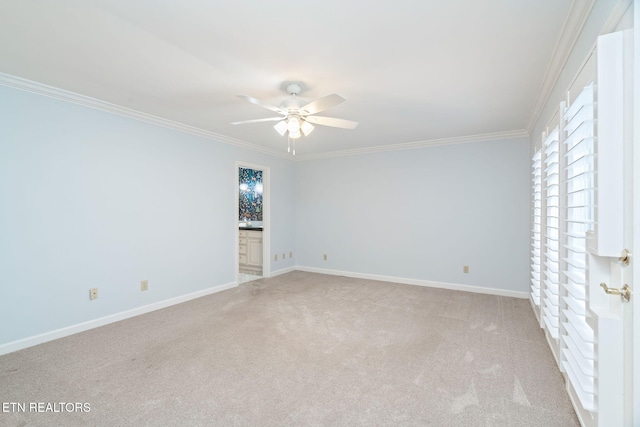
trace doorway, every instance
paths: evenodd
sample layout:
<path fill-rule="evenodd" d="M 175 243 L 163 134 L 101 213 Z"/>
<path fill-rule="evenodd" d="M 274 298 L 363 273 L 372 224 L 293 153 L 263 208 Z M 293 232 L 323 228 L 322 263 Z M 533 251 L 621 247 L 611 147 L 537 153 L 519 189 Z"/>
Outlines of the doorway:
<path fill-rule="evenodd" d="M 236 162 L 235 175 L 235 186 L 234 191 L 235 197 L 234 230 L 236 237 L 236 282 L 239 284 L 270 276 L 269 250 L 270 244 L 270 172 L 268 167 L 248 163 Z"/>

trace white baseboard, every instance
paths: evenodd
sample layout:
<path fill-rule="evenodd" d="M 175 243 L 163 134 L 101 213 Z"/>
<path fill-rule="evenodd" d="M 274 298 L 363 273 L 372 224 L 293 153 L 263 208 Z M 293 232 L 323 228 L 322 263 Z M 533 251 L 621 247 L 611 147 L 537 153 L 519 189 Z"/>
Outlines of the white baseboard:
<path fill-rule="evenodd" d="M 6 354 L 64 337 L 150 312 L 239 286 L 236 281 L 210 288 L 114 314 L 41 334 L 25 338 L 0 345 L 0 355 Z M 333 270 L 312 267 L 296 266 L 270 272 L 270 278 L 298 270 L 308 272 L 365 279 L 454 290 L 519 298 L 529 298 L 529 293 L 500 289 L 414 279 L 363 273 Z"/>
<path fill-rule="evenodd" d="M 295 269 L 301 271 L 341 276 L 405 284 L 430 287 L 460 291 L 478 293 L 519 298 L 525 299 L 529 298 L 528 292 L 513 291 L 495 288 L 482 287 L 470 285 L 448 283 L 397 277 L 372 274 L 333 270 L 312 267 L 296 266 Z"/>
<path fill-rule="evenodd" d="M 290 267 L 286 268 L 274 271 L 271 272 L 269 277 L 273 277 L 288 273 L 292 272 L 296 270 L 296 267 Z"/>
<path fill-rule="evenodd" d="M 233 288 L 238 286 L 237 282 L 232 282 L 210 288 L 176 297 L 121 312 L 85 322 L 54 330 L 49 332 L 25 338 L 0 345 L 0 355 L 6 354 L 71 335 L 119 321 L 164 308 L 198 298 Z"/>

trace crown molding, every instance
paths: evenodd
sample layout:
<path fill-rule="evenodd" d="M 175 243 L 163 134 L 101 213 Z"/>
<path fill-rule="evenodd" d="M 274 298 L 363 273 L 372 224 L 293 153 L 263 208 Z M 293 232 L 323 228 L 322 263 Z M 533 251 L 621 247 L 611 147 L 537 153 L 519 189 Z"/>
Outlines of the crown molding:
<path fill-rule="evenodd" d="M 159 117 L 97 99 L 75 93 L 11 75 L 0 73 L 0 85 L 2 85 L 129 118 L 242 148 L 290 160 L 301 161 L 315 159 L 355 155 L 444 145 L 522 137 L 528 137 L 532 131 L 550 97 L 552 91 L 587 20 L 596 0 L 573 0 L 566 20 L 563 25 L 560 36 L 555 46 L 528 123 L 525 129 L 503 132 L 413 142 L 305 155 L 292 156 L 279 150 L 273 149 Z M 633 0 L 619 0 L 603 28 L 603 33 L 613 31 L 631 5 Z"/>
<path fill-rule="evenodd" d="M 305 155 L 296 155 L 294 160 L 298 161 L 313 160 L 326 158 L 341 157 L 374 153 L 405 150 L 412 149 L 477 142 L 502 140 L 527 137 L 531 136 L 525 129 L 517 130 L 473 135 L 458 137 L 437 139 L 386 145 L 328 152 Z"/>
<path fill-rule="evenodd" d="M 564 23 L 559 37 L 557 41 L 544 77 L 528 123 L 526 129 L 528 134 L 531 133 L 542 112 L 544 107 L 547 103 L 565 65 L 585 24 L 594 5 L 596 0 L 573 0 L 567 18 Z"/>
<path fill-rule="evenodd" d="M 289 160 L 297 161 L 324 158 L 347 156 L 379 152 L 393 151 L 453 144 L 522 137 L 530 136 L 525 130 L 521 130 L 432 140 L 396 144 L 306 155 L 293 156 L 283 151 L 272 149 L 205 130 L 138 111 L 104 101 L 11 75 L 0 73 L 0 85 L 10 87 L 86 107 L 118 115 L 185 133 L 255 151 Z"/>
<path fill-rule="evenodd" d="M 607 34 L 611 32 L 615 31 L 620 22 L 627 11 L 631 6 L 634 0 L 619 0 L 612 12 L 612 13 L 604 25 L 602 29 L 600 34 Z"/>
<path fill-rule="evenodd" d="M 205 130 L 138 111 L 90 97 L 11 75 L 0 73 L 0 85 L 6 86 L 63 101 L 140 121 L 215 141 L 262 153 L 291 160 L 289 155 L 280 151 Z"/>

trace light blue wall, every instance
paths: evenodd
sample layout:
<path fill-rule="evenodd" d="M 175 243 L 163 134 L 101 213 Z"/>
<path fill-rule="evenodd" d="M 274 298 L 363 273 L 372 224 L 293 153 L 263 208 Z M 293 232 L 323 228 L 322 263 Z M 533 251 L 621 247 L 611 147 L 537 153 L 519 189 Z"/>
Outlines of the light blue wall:
<path fill-rule="evenodd" d="M 236 160 L 271 167 L 271 226 L 272 252 L 288 252 L 294 249 L 293 162 L 80 106 L 0 86 L 0 344 L 43 333 L 235 281 L 235 234 L 237 230 L 236 193 Z M 272 271 L 294 266 L 294 260 L 288 259 L 271 264 Z M 99 288 L 99 299 L 90 302 L 87 291 L 93 287 Z M 149 279 L 150 291 L 140 293 L 139 282 Z"/>
<path fill-rule="evenodd" d="M 271 168 L 271 253 L 288 256 L 271 262 L 271 271 L 285 270 L 295 265 L 522 291 L 527 289 L 528 223 L 528 143 L 526 139 L 465 144 L 319 160 L 293 162 L 100 111 L 0 86 L 0 345 L 233 282 L 235 278 L 236 161 Z M 88 300 L 88 288 L 99 287 L 99 299 Z M 148 278 L 151 290 L 140 293 L 139 281 Z M 470 265 L 470 274 L 462 274 L 462 265 Z"/>
<path fill-rule="evenodd" d="M 524 292 L 528 289 L 529 174 L 529 138 L 473 143 L 297 162 L 296 217 L 297 264 L 306 267 L 484 287 Z M 463 274 L 463 265 L 470 265 L 470 274 Z"/>

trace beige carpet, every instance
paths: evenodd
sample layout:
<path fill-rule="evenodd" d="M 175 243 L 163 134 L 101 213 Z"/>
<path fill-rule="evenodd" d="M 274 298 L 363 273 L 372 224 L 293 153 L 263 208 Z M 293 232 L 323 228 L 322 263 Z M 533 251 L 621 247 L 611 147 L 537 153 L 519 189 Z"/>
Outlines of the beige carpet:
<path fill-rule="evenodd" d="M 558 370 L 527 300 L 299 272 L 247 283 L 240 287 L 0 357 L 0 399 L 6 412 L 0 412 L 0 425 L 75 426 L 182 426 L 193 425 L 234 426 L 567 426 L 578 425 Z M 25 404 L 24 413 L 19 406 L 7 406 L 9 402 Z"/>

